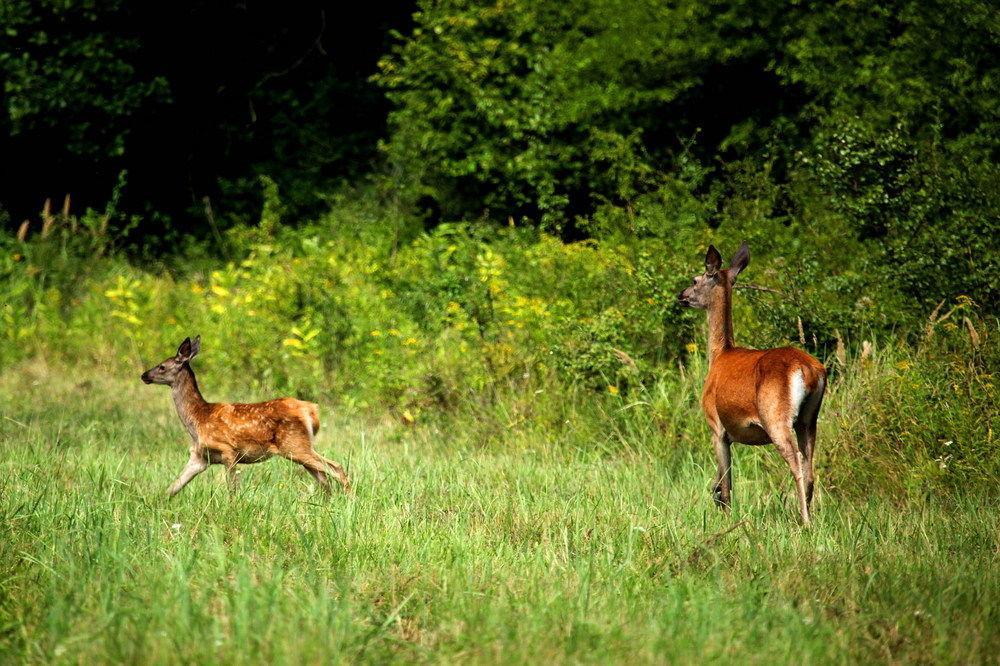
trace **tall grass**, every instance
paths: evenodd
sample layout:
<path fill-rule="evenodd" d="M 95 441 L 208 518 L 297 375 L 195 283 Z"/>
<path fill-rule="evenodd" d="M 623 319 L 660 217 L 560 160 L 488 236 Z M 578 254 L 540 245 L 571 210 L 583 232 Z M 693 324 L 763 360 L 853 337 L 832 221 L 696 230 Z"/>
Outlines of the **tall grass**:
<path fill-rule="evenodd" d="M 170 502 L 163 491 L 186 459 L 186 443 L 166 392 L 92 368 L 54 367 L 35 361 L 3 374 L 0 385 L 0 660 L 36 662 L 450 662 L 644 662 L 726 660 L 838 663 L 862 661 L 989 662 L 1000 648 L 998 517 L 995 491 L 926 496 L 875 488 L 863 497 L 845 493 L 834 483 L 859 438 L 836 415 L 863 396 L 862 382 L 835 384 L 820 441 L 821 476 L 813 529 L 798 527 L 788 474 L 770 449 L 741 448 L 736 451 L 736 506 L 730 515 L 714 510 L 707 491 L 713 463 L 706 438 L 688 405 L 676 405 L 685 418 L 660 434 L 648 420 L 613 418 L 641 407 L 600 405 L 611 425 L 599 431 L 584 407 L 564 409 L 563 428 L 546 429 L 530 418 L 483 443 L 472 426 L 358 419 L 324 405 L 320 449 L 348 463 L 357 493 L 323 501 L 304 472 L 283 460 L 246 468 L 240 491 L 230 496 L 221 474 L 206 473 Z"/>

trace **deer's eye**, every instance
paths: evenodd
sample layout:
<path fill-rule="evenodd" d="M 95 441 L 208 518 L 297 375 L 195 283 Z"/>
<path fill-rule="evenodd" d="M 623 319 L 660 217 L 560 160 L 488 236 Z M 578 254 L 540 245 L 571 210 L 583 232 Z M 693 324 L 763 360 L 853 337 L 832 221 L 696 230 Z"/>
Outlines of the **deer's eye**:
<path fill-rule="evenodd" d="M 162 370 L 166 367 L 162 364 L 158 366 L 159 371 L 160 370 Z"/>

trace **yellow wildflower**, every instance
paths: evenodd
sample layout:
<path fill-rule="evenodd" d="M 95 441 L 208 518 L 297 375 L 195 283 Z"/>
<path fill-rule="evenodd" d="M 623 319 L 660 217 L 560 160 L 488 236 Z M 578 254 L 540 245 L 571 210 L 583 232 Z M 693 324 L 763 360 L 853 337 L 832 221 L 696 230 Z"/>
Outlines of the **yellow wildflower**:
<path fill-rule="evenodd" d="M 698 349 L 698 345 L 692 342 L 685 344 L 685 348 L 687 352 L 692 354 L 697 353 Z"/>
<path fill-rule="evenodd" d="M 618 387 L 613 385 L 609 385 L 607 388 L 609 393 L 612 395 L 618 395 L 619 391 Z"/>
<path fill-rule="evenodd" d="M 374 330 L 369 334 L 373 337 L 381 337 L 383 333 L 379 330 Z"/>
<path fill-rule="evenodd" d="M 225 297 L 229 295 L 229 291 L 225 288 L 219 285 L 212 285 L 211 288 L 212 292 L 221 297 Z"/>
<path fill-rule="evenodd" d="M 116 310 L 111 313 L 111 316 L 113 316 L 135 325 L 140 325 L 142 322 L 134 314 L 127 312 L 120 311 Z"/>

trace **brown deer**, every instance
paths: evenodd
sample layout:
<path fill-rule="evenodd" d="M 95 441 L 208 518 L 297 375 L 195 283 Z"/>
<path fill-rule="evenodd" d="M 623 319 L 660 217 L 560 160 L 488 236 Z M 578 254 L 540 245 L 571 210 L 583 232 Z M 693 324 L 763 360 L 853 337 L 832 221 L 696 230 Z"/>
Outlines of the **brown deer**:
<path fill-rule="evenodd" d="M 322 456 L 313 448 L 313 441 L 320 427 L 317 404 L 290 398 L 283 398 L 255 404 L 210 403 L 202 397 L 190 361 L 200 351 L 200 336 L 193 340 L 186 338 L 181 344 L 176 354 L 140 375 L 145 384 L 164 384 L 170 386 L 178 414 L 192 440 L 189 460 L 169 490 L 171 498 L 211 464 L 223 464 L 226 468 L 231 489 L 237 484 L 236 465 L 260 462 L 274 455 L 281 456 L 300 464 L 315 478 L 325 492 L 330 493 L 330 477 L 336 478 L 346 492 L 350 490 L 349 480 L 341 465 Z"/>
<path fill-rule="evenodd" d="M 750 260 L 749 248 L 744 241 L 727 269 L 722 269 L 722 257 L 716 248 L 710 245 L 705 257 L 705 272 L 694 278 L 692 285 L 680 293 L 679 300 L 682 305 L 708 310 L 709 331 L 708 344 L 709 368 L 702 393 L 702 408 L 711 431 L 718 466 L 713 489 L 714 499 L 721 508 L 729 508 L 731 501 L 731 442 L 753 445 L 773 443 L 789 466 L 795 480 L 802 520 L 807 526 L 810 521 L 809 508 L 813 493 L 817 419 L 826 387 L 826 369 L 816 358 L 800 350 L 789 347 L 755 350 L 738 347 L 734 345 L 731 305 L 733 284 Z"/>

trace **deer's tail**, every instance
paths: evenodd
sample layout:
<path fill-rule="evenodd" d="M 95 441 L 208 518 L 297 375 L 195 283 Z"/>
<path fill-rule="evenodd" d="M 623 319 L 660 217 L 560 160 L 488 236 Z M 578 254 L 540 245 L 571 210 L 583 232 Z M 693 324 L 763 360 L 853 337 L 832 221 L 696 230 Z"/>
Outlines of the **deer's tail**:
<path fill-rule="evenodd" d="M 308 403 L 307 410 L 307 418 L 308 416 L 310 431 L 314 437 L 320 430 L 320 423 L 318 407 L 315 403 Z"/>
<path fill-rule="evenodd" d="M 314 403 L 302 401 L 296 401 L 298 409 L 298 417 L 301 423 L 306 429 L 310 439 L 310 443 L 314 439 L 320 428 L 320 422 L 318 412 L 318 406 Z"/>

